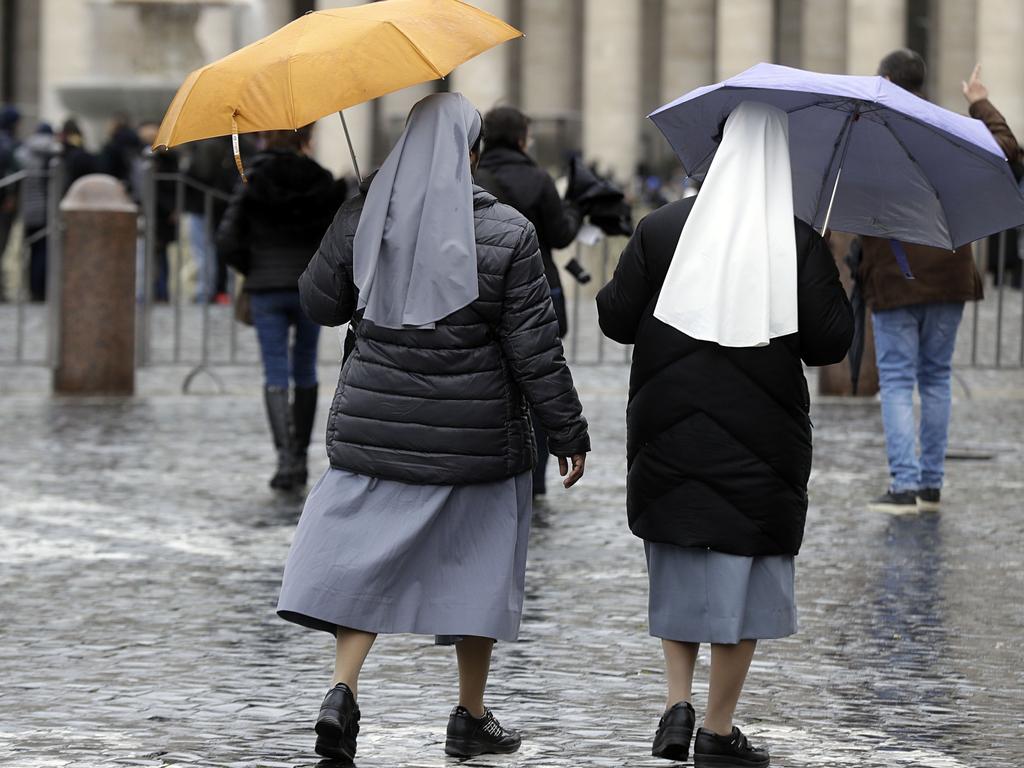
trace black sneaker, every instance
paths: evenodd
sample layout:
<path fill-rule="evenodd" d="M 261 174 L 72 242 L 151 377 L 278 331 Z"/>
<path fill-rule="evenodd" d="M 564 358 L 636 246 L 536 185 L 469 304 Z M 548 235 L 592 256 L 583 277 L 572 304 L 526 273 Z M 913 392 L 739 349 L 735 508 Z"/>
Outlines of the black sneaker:
<path fill-rule="evenodd" d="M 917 512 L 917 491 L 907 491 L 897 492 L 890 490 L 871 502 L 868 507 L 871 511 L 893 514 L 909 514 Z"/>
<path fill-rule="evenodd" d="M 936 512 L 940 511 L 940 505 L 941 491 L 937 488 L 920 489 L 917 493 L 917 506 L 920 511 L 929 512 Z"/>
<path fill-rule="evenodd" d="M 691 742 L 695 725 L 695 714 L 690 702 L 680 701 L 664 712 L 660 720 L 651 751 L 653 756 L 675 761 L 683 762 L 688 759 Z"/>
<path fill-rule="evenodd" d="M 489 753 L 498 753 L 502 754 L 515 752 L 520 748 L 522 739 L 519 734 L 502 726 L 488 708 L 482 718 L 475 718 L 463 706 L 457 706 L 451 713 L 448 724 L 445 751 L 449 756 L 466 758 Z"/>
<path fill-rule="evenodd" d="M 769 752 L 764 748 L 755 748 L 750 745 L 745 735 L 735 726 L 729 736 L 722 736 L 702 728 L 698 729 L 694 746 L 694 768 L 764 768 L 770 765 Z"/>
<path fill-rule="evenodd" d="M 315 729 L 317 736 L 315 751 L 321 756 L 347 762 L 351 765 L 356 753 L 356 742 L 359 731 L 360 712 L 354 696 L 348 686 L 343 683 L 339 683 L 328 692 L 321 706 Z"/>

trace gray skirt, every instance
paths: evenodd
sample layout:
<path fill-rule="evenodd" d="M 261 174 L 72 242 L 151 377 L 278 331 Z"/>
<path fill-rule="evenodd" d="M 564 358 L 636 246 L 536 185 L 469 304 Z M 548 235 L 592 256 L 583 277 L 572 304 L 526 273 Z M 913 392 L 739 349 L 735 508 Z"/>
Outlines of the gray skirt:
<path fill-rule="evenodd" d="M 664 543 L 645 542 L 649 579 L 649 624 L 651 636 L 682 642 L 734 644 L 745 639 L 768 639 L 788 636 L 797 632 L 797 616 L 794 585 L 795 575 L 794 557 L 784 556 L 745 557 L 695 548 L 686 548 Z"/>
<path fill-rule="evenodd" d="M 277 611 L 282 618 L 302 625 L 334 633 L 339 626 L 370 632 L 481 636 L 502 640 L 517 639 L 523 604 L 527 547 L 532 509 L 532 480 L 529 472 L 498 482 L 461 486 L 416 485 L 376 479 L 331 468 L 324 474 L 306 499 L 285 568 Z"/>

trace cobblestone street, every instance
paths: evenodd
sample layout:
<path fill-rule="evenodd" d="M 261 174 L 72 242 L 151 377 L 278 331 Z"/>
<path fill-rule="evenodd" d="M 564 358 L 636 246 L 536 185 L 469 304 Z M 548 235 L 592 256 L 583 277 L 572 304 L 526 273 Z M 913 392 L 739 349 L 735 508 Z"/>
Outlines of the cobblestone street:
<path fill-rule="evenodd" d="M 333 653 L 329 637 L 284 623 L 274 613 L 281 572 L 302 498 L 275 496 L 265 487 L 272 459 L 258 391 L 250 370 L 234 373 L 228 395 L 181 396 L 177 376 L 160 388 L 152 370 L 137 400 L 62 400 L 42 394 L 11 394 L 2 398 L 0 478 L 0 765 L 28 768 L 67 766 L 314 766 L 312 722 L 329 680 Z M 1017 766 L 1024 743 L 1024 625 L 1021 515 L 1024 477 L 1024 375 L 972 373 L 957 387 L 951 448 L 964 459 L 951 461 L 943 514 L 892 518 L 867 512 L 863 503 L 886 486 L 883 440 L 876 401 L 815 403 L 816 456 L 805 545 L 797 564 L 801 633 L 760 647 L 736 719 L 756 741 L 770 745 L 774 765 L 944 768 Z M 581 485 L 569 492 L 552 492 L 535 510 L 521 642 L 497 647 L 489 700 L 502 722 L 524 733 L 523 751 L 510 757 L 470 761 L 466 766 L 655 766 L 649 746 L 664 700 L 659 642 L 647 636 L 643 546 L 625 528 L 623 443 L 626 366 L 575 369 L 596 447 Z M 363 672 L 359 768 L 458 765 L 443 755 L 444 725 L 455 698 L 455 653 L 418 636 L 381 637 Z M 707 653 L 698 664 L 697 713 L 706 698 Z M 326 366 L 321 391 L 321 426 L 332 383 Z M 314 451 L 313 474 L 326 467 L 322 449 Z"/>

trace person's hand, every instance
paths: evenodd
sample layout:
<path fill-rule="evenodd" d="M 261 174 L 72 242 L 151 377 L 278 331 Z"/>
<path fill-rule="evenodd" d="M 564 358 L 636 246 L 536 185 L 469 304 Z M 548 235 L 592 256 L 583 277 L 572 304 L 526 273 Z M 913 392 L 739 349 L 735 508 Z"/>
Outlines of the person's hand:
<path fill-rule="evenodd" d="M 569 471 L 569 460 L 564 456 L 558 456 L 558 474 L 565 478 L 561 483 L 567 488 L 572 488 L 579 480 L 583 475 L 583 465 L 587 463 L 587 454 L 583 453 L 577 453 L 572 456 L 572 472 Z"/>
<path fill-rule="evenodd" d="M 981 67 L 980 63 L 975 66 L 969 80 L 962 83 L 963 94 L 970 105 L 982 100 L 988 99 L 988 88 L 979 80 Z"/>
<path fill-rule="evenodd" d="M 566 269 L 575 279 L 580 285 L 585 285 L 591 281 L 592 277 L 590 274 L 576 258 L 572 258 L 566 265 Z"/>

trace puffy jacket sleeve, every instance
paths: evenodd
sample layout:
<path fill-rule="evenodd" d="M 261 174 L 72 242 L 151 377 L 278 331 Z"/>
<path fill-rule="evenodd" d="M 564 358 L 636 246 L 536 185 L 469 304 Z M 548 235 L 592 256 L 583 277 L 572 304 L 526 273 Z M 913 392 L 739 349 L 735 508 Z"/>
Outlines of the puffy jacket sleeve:
<path fill-rule="evenodd" d="M 248 234 L 245 219 L 245 185 L 240 184 L 233 194 L 215 235 L 217 254 L 219 258 L 242 274 L 247 274 L 249 270 L 249 251 Z"/>
<path fill-rule="evenodd" d="M 634 344 L 638 327 L 646 309 L 656 291 L 648 272 L 643 243 L 644 221 L 641 222 L 625 247 L 610 282 L 599 291 L 597 301 L 600 327 L 605 336 L 621 344 Z"/>
<path fill-rule="evenodd" d="M 812 231 L 806 247 L 807 251 L 798 274 L 798 317 L 800 356 L 807 365 L 814 366 L 828 365 L 840 362 L 846 355 L 852 340 L 854 329 L 853 313 L 832 255 L 826 243 L 817 233 Z"/>
<path fill-rule="evenodd" d="M 569 456 L 590 451 L 590 443 L 587 423 L 564 356 L 543 262 L 534 228 L 528 224 L 517 243 L 505 280 L 505 289 L 498 332 L 501 346 L 512 375 L 547 432 L 550 453 L 557 456 Z"/>
<path fill-rule="evenodd" d="M 343 224 L 348 213 L 343 206 L 338 212 L 323 238 L 320 245 L 299 280 L 300 303 L 305 313 L 312 321 L 325 326 L 339 326 L 350 321 L 356 307 L 356 292 L 352 275 L 351 238 L 346 236 Z"/>

